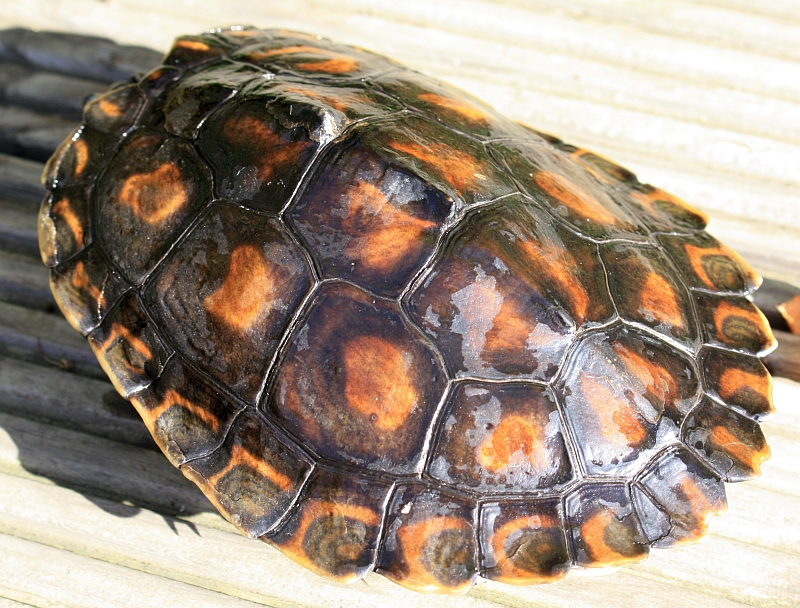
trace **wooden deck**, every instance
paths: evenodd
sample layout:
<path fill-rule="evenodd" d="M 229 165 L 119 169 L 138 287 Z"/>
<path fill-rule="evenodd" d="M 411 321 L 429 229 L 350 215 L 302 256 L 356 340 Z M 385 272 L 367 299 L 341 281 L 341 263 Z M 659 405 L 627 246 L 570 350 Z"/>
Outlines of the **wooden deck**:
<path fill-rule="evenodd" d="M 0 606 L 800 606 L 800 384 L 778 379 L 774 390 L 778 413 L 763 425 L 773 455 L 759 481 L 728 486 L 729 512 L 712 522 L 710 534 L 702 544 L 657 551 L 645 562 L 599 578 L 573 570 L 560 584 L 519 589 L 490 583 L 475 586 L 465 597 L 416 596 L 375 575 L 348 587 L 326 582 L 286 560 L 267 545 L 240 537 L 157 451 L 130 406 L 118 399 L 84 342 L 54 311 L 46 271 L 37 258 L 36 213 L 43 192 L 37 181 L 43 159 L 76 121 L 82 97 L 153 57 L 135 48 L 117 56 L 96 46 L 87 59 L 66 66 L 35 52 L 27 57 L 46 67 L 34 73 L 11 62 L 0 40 Z M 633 169 L 644 180 L 668 189 L 712 214 L 711 230 L 768 276 L 800 284 L 800 0 L 281 0 L 237 3 L 236 11 L 211 0 L 9 0 L 0 6 L 0 28 L 20 26 L 104 35 L 123 43 L 166 49 L 175 35 L 238 22 L 311 31 L 389 55 L 478 95 L 511 117 L 593 149 Z"/>

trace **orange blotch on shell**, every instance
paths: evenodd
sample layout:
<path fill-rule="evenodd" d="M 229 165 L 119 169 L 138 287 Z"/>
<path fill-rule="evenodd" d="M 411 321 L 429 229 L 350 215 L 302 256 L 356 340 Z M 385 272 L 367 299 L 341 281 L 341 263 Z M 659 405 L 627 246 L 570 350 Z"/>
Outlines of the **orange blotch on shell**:
<path fill-rule="evenodd" d="M 351 241 L 346 248 L 349 257 L 358 260 L 368 268 L 385 272 L 389 272 L 406 257 L 417 249 L 421 236 L 427 231 L 436 227 L 436 223 L 421 219 L 400 210 L 392 204 L 381 190 L 371 183 L 359 181 L 345 192 L 344 196 L 349 204 L 348 215 L 342 223 L 351 234 L 361 233 L 360 237 Z"/>
<path fill-rule="evenodd" d="M 179 40 L 175 42 L 175 47 L 183 48 L 189 50 L 201 52 L 205 52 L 211 50 L 211 47 L 207 44 L 199 41 L 187 40 Z"/>
<path fill-rule="evenodd" d="M 192 402 L 173 389 L 168 389 L 165 393 L 161 403 L 156 407 L 148 409 L 134 397 L 131 400 L 140 414 L 151 433 L 155 436 L 155 424 L 160 416 L 172 408 L 178 408 L 186 411 L 198 418 L 209 428 L 215 433 L 218 431 L 220 422 L 218 418 L 204 408 Z"/>
<path fill-rule="evenodd" d="M 94 299 L 97 303 L 101 307 L 104 299 L 104 293 L 95 285 L 91 283 L 83 261 L 78 261 L 75 266 L 72 276 L 72 285 L 79 290 L 86 291 L 92 299 Z"/>
<path fill-rule="evenodd" d="M 405 587 L 417 591 L 440 591 L 445 590 L 451 593 L 456 593 L 469 587 L 471 580 L 466 581 L 455 587 L 445 587 L 428 569 L 423 557 L 428 541 L 436 534 L 447 530 L 463 531 L 471 536 L 473 532 L 470 524 L 461 518 L 446 516 L 430 518 L 420 522 L 403 524 L 397 531 L 397 539 L 405 561 L 406 570 L 403 574 L 404 579 L 396 581 Z M 456 555 L 450 558 L 457 559 Z"/>
<path fill-rule="evenodd" d="M 587 155 L 591 155 L 603 160 L 607 161 L 610 165 L 614 166 L 615 164 L 607 158 L 594 152 L 584 149 L 577 149 L 569 155 L 569 158 L 580 164 L 581 166 L 599 180 L 609 184 L 614 184 L 618 183 L 618 180 L 611 179 L 606 173 L 599 171 L 589 162 L 584 161 L 581 157 Z"/>
<path fill-rule="evenodd" d="M 632 374 L 656 397 L 665 404 L 669 405 L 672 400 L 678 397 L 678 388 L 673 375 L 667 369 L 644 357 L 632 350 L 617 342 L 612 347 L 628 371 Z"/>
<path fill-rule="evenodd" d="M 713 446 L 745 466 L 751 469 L 755 475 L 760 475 L 760 465 L 770 457 L 770 448 L 765 443 L 761 449 L 747 443 L 740 437 L 735 434 L 736 428 L 733 433 L 728 427 L 721 425 L 716 425 L 711 428 L 709 432 L 709 439 Z"/>
<path fill-rule="evenodd" d="M 580 384 L 581 392 L 586 402 L 593 409 L 597 427 L 604 438 L 614 445 L 626 446 L 634 448 L 641 444 L 648 436 L 648 432 L 637 413 L 631 410 L 631 406 L 626 399 L 619 398 L 609 385 L 607 380 L 583 374 L 580 378 Z"/>
<path fill-rule="evenodd" d="M 790 331 L 794 334 L 800 334 L 800 295 L 795 295 L 789 300 L 776 307 L 786 321 Z"/>
<path fill-rule="evenodd" d="M 673 491 L 678 491 L 682 502 L 688 502 L 690 506 L 688 510 L 691 514 L 691 529 L 687 529 L 678 542 L 692 542 L 701 538 L 705 533 L 711 517 L 724 511 L 726 504 L 715 505 L 710 502 L 704 492 L 688 475 L 683 475 L 673 486 Z"/>
<path fill-rule="evenodd" d="M 514 551 L 510 556 L 506 548 L 507 544 L 515 534 L 522 533 L 526 530 L 547 530 L 556 529 L 560 530 L 561 524 L 557 518 L 544 515 L 534 515 L 526 517 L 520 517 L 507 522 L 498 530 L 494 532 L 491 542 L 499 574 L 493 574 L 492 579 L 503 583 L 515 585 L 526 585 L 553 582 L 564 577 L 566 573 L 566 568 L 558 569 L 548 574 L 533 572 L 516 566 L 513 560 L 515 554 L 521 547 L 511 546 Z M 537 546 L 536 552 L 545 555 L 553 548 L 545 545 Z"/>
<path fill-rule="evenodd" d="M 646 193 L 635 191 L 631 192 L 631 196 L 638 202 L 646 207 L 652 214 L 656 215 L 659 212 L 655 206 L 655 201 L 666 201 L 684 210 L 689 213 L 698 217 L 703 224 L 707 224 L 709 220 L 708 215 L 676 196 L 669 193 L 658 188 L 653 188 L 650 192 Z"/>
<path fill-rule="evenodd" d="M 768 401 L 770 410 L 772 410 L 772 379 L 771 375 L 765 372 L 764 374 L 756 374 L 732 367 L 726 369 L 720 376 L 718 380 L 718 394 L 722 400 L 727 402 L 733 398 L 738 391 L 744 388 L 753 390 L 764 397 Z"/>
<path fill-rule="evenodd" d="M 297 64 L 295 67 L 304 71 L 321 72 L 336 74 L 342 74 L 351 72 L 356 70 L 358 66 L 358 62 L 350 57 L 342 56 L 341 57 L 317 62 L 306 62 Z"/>
<path fill-rule="evenodd" d="M 223 133 L 225 137 L 231 144 L 236 145 L 246 141 L 249 147 L 258 152 L 258 156 L 252 160 L 257 169 L 258 179 L 264 182 L 270 181 L 275 173 L 280 171 L 286 166 L 296 161 L 298 155 L 310 144 L 306 141 L 286 142 L 280 134 L 270 129 L 268 125 L 253 116 L 242 116 L 234 115 L 226 121 Z"/>
<path fill-rule="evenodd" d="M 567 306 L 579 325 L 586 319 L 589 303 L 589 297 L 587 292 L 576 275 L 571 270 L 579 265 L 574 257 L 567 251 L 556 247 L 543 247 L 532 241 L 519 241 L 519 245 L 527 258 L 532 260 L 537 274 L 546 278 L 545 282 L 555 286 L 556 290 L 567 298 Z"/>
<path fill-rule="evenodd" d="M 309 46 L 298 45 L 263 51 L 253 51 L 246 56 L 248 60 L 257 62 L 270 57 L 283 55 L 298 54 L 307 54 L 327 56 L 331 59 L 298 63 L 294 67 L 306 71 L 322 72 L 340 74 L 354 71 L 358 66 L 358 61 L 346 55 L 325 49 Z"/>
<path fill-rule="evenodd" d="M 493 473 L 505 468 L 538 469 L 547 462 L 547 452 L 544 442 L 543 428 L 534 420 L 518 415 L 510 415 L 502 418 L 492 433 L 487 436 L 478 448 L 478 463 Z"/>
<path fill-rule="evenodd" d="M 112 117 L 118 117 L 122 115 L 122 108 L 118 104 L 111 101 L 105 98 L 98 99 L 98 106 L 101 112 L 107 116 Z"/>
<path fill-rule="evenodd" d="M 284 554 L 295 562 L 312 571 L 340 582 L 347 582 L 357 578 L 357 573 L 348 573 L 338 576 L 327 570 L 322 569 L 315 560 L 307 555 L 304 546 L 305 537 L 309 527 L 319 518 L 341 518 L 345 520 L 353 520 L 361 522 L 368 528 L 377 528 L 380 524 L 380 515 L 368 507 L 343 503 L 313 500 L 308 500 L 303 503 L 301 519 L 297 528 L 285 543 L 277 545 Z M 359 545 L 343 545 L 336 548 L 337 557 L 341 557 L 343 561 L 355 561 L 359 556 L 364 548 Z"/>
<path fill-rule="evenodd" d="M 128 206 L 137 217 L 148 224 L 153 225 L 158 224 L 166 220 L 183 209 L 188 202 L 188 194 L 184 178 L 179 168 L 174 163 L 166 163 L 149 172 L 134 174 L 124 180 L 119 193 L 119 199 L 124 205 Z"/>
<path fill-rule="evenodd" d="M 528 349 L 528 341 L 535 329 L 536 323 L 529 313 L 510 297 L 503 301 L 499 311 L 492 319 L 492 327 L 485 335 L 485 341 L 482 351 L 484 353 L 493 353 L 514 352 L 521 353 Z M 539 346 L 548 346 L 544 344 Z"/>
<path fill-rule="evenodd" d="M 90 345 L 101 366 L 118 392 L 122 395 L 128 395 L 128 390 L 119 379 L 125 376 L 118 367 L 120 363 L 131 373 L 136 376 L 141 376 L 145 374 L 144 364 L 153 358 L 152 352 L 146 342 L 131 332 L 125 327 L 117 323 L 112 323 L 108 337 L 99 345 L 90 340 Z M 128 348 L 134 351 L 141 360 L 141 364 L 134 363 L 129 356 L 108 358 L 109 351 L 116 348 L 118 342 L 124 342 Z"/>
<path fill-rule="evenodd" d="M 335 96 L 321 94 L 315 91 L 296 87 L 286 87 L 284 90 L 288 93 L 298 95 L 324 102 L 336 110 L 343 113 L 352 105 L 360 103 L 371 103 L 368 98 L 358 93 L 346 92 L 339 93 Z"/>
<path fill-rule="evenodd" d="M 414 141 L 390 141 L 388 146 L 414 157 L 436 170 L 451 186 L 460 191 L 475 187 L 479 182 L 487 180 L 487 176 L 481 172 L 482 166 L 472 155 L 457 150 L 448 145 L 437 143 L 422 144 Z"/>
<path fill-rule="evenodd" d="M 73 140 L 72 147 L 75 160 L 74 177 L 77 178 L 83 173 L 87 165 L 89 157 L 89 153 L 88 144 L 81 138 Z"/>
<path fill-rule="evenodd" d="M 73 236 L 75 242 L 79 244 L 83 242 L 84 234 L 84 230 L 81 222 L 77 215 L 72 208 L 68 199 L 64 197 L 58 200 L 51 208 L 50 216 L 54 214 L 60 217 L 66 224 Z"/>
<path fill-rule="evenodd" d="M 575 214 L 585 219 L 590 219 L 602 224 L 612 225 L 617 223 L 617 218 L 596 199 L 577 185 L 560 175 L 546 171 L 538 171 L 535 176 L 535 183 L 542 190 L 568 207 Z"/>
<path fill-rule="evenodd" d="M 275 273 L 266 262 L 262 253 L 257 247 L 250 245 L 240 245 L 231 252 L 228 274 L 220 287 L 204 299 L 203 304 L 207 312 L 233 330 L 243 335 L 256 328 L 265 315 L 271 311 L 278 298 Z"/>
<path fill-rule="evenodd" d="M 659 323 L 666 323 L 673 327 L 685 327 L 686 321 L 678 301 L 678 297 L 673 287 L 665 278 L 658 274 L 650 273 L 647 278 L 640 292 L 640 312 L 643 308 L 646 313 L 650 313 Z"/>
<path fill-rule="evenodd" d="M 733 317 L 737 317 L 744 322 L 755 331 L 762 334 L 764 343 L 763 349 L 769 349 L 775 344 L 775 340 L 768 322 L 766 318 L 758 308 L 754 307 L 751 309 L 743 309 L 726 301 L 721 301 L 716 307 L 714 311 L 714 323 L 718 338 L 723 342 L 728 342 L 735 341 L 736 337 L 729 337 L 725 332 L 725 324 Z"/>
<path fill-rule="evenodd" d="M 363 336 L 346 343 L 343 349 L 343 365 L 345 377 L 344 393 L 349 405 L 365 417 L 382 432 L 393 431 L 401 427 L 417 406 L 419 398 L 417 388 L 407 374 L 411 363 L 406 353 L 396 345 L 378 336 Z"/>
<path fill-rule="evenodd" d="M 593 567 L 607 567 L 635 561 L 639 561 L 645 557 L 644 553 L 637 556 L 629 556 L 619 552 L 610 546 L 607 540 L 610 532 L 613 536 L 613 528 L 621 524 L 611 509 L 602 508 L 580 525 L 580 532 L 586 553 L 592 561 L 588 566 Z"/>
<path fill-rule="evenodd" d="M 221 479 L 235 468 L 241 466 L 247 467 L 256 472 L 257 475 L 268 480 L 283 492 L 290 492 L 294 487 L 294 483 L 291 478 L 277 470 L 268 463 L 250 452 L 245 448 L 237 444 L 233 444 L 231 450 L 228 463 L 221 471 L 208 478 L 208 482 L 213 486 L 217 484 Z"/>
<path fill-rule="evenodd" d="M 484 124 L 488 122 L 486 113 L 475 107 L 458 100 L 432 93 L 424 93 L 418 95 L 418 99 L 436 106 L 455 112 L 470 122 Z"/>
<path fill-rule="evenodd" d="M 693 270 L 702 283 L 708 288 L 712 290 L 718 290 L 717 286 L 708 275 L 704 263 L 704 259 L 708 256 L 721 256 L 730 259 L 742 272 L 749 280 L 757 285 L 760 285 L 762 278 L 734 251 L 721 243 L 718 247 L 710 248 L 705 248 L 699 247 L 686 243 L 684 247 Z"/>

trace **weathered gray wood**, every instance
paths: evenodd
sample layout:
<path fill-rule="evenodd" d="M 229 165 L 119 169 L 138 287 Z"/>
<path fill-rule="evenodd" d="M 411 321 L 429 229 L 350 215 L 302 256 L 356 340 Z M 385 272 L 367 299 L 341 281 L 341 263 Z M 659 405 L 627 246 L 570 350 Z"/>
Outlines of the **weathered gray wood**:
<path fill-rule="evenodd" d="M 110 383 L 80 377 L 70 373 L 46 368 L 12 359 L 0 357 L 0 411 L 18 416 L 41 421 L 120 442 L 154 450 L 158 449 L 131 404 L 118 395 Z"/>
<path fill-rule="evenodd" d="M 9 106 L 0 106 L 0 153 L 12 155 L 42 162 L 46 161 L 56 148 L 78 125 L 77 121 L 64 119 L 54 114 L 35 112 L 23 107 Z"/>
<path fill-rule="evenodd" d="M 800 382 L 800 336 L 792 334 L 788 332 L 775 330 L 775 334 L 778 341 L 778 348 L 765 358 L 765 364 L 769 371 L 774 375 L 783 377 Z"/>
<path fill-rule="evenodd" d="M 774 329 L 780 330 L 785 332 L 790 330 L 786 321 L 778 307 L 796 296 L 800 296 L 800 288 L 788 283 L 771 279 L 765 279 L 763 283 L 753 295 L 753 301 L 765 315 Z"/>
<path fill-rule="evenodd" d="M 87 496 L 100 497 L 135 506 L 149 508 L 163 514 L 188 514 L 215 510 L 194 485 L 190 482 L 158 452 L 7 414 L 0 412 L 0 471 L 30 478 L 42 478 L 79 491 Z"/>
<path fill-rule="evenodd" d="M 25 255 L 0 250 L 0 301 L 27 307 L 32 309 L 52 312 L 56 310 L 56 304 L 49 287 L 48 270 L 37 260 Z"/>
<path fill-rule="evenodd" d="M 41 183 L 41 175 L 44 167 L 44 163 L 28 160 L 5 154 L 0 154 L 0 198 L 25 201 L 38 205 L 43 198 L 46 192 Z"/>
<path fill-rule="evenodd" d="M 107 380 L 106 376 L 88 345 L 87 341 L 74 330 L 60 314 L 52 314 L 6 303 L 0 301 L 0 356 L 10 357 L 48 367 L 53 367 L 91 378 L 102 380 Z"/>
<path fill-rule="evenodd" d="M 32 204 L 0 199 L 0 249 L 21 253 L 31 257 L 39 256 L 37 225 L 37 212 Z"/>
<path fill-rule="evenodd" d="M 0 62 L 0 99 L 6 103 L 26 107 L 40 111 L 51 112 L 75 119 L 80 119 L 84 103 L 87 97 L 104 91 L 108 86 L 103 82 L 37 70 L 30 67 Z"/>
<path fill-rule="evenodd" d="M 6 493 L 0 496 L 0 526 L 22 538 L 61 547 L 80 555 L 94 556 L 165 577 L 228 593 L 272 606 L 330 606 L 332 597 L 338 606 L 403 606 L 407 608 L 449 608 L 455 605 L 465 607 L 561 605 L 566 606 L 598 606 L 598 597 L 615 597 L 614 606 L 638 608 L 642 605 L 664 608 L 690 604 L 676 602 L 669 585 L 659 569 L 643 576 L 633 570 L 625 570 L 614 575 L 590 580 L 575 575 L 554 586 L 516 588 L 493 584 L 479 585 L 465 597 L 429 596 L 409 592 L 376 575 L 369 575 L 363 583 L 342 585 L 321 579 L 280 556 L 275 549 L 229 532 L 230 526 L 210 530 L 203 523 L 191 529 L 182 519 L 170 520 L 142 510 L 138 514 L 98 499 L 102 511 L 95 509 L 66 488 L 54 488 L 48 491 L 42 485 L 0 474 Z M 702 589 L 687 591 L 685 597 L 696 605 L 728 607 L 744 605 L 732 599 L 708 594 Z M 614 592 L 616 584 L 635 591 L 626 597 Z M 666 552 L 657 552 L 651 559 L 660 562 Z M 126 533 L 120 534 L 120 520 L 124 517 Z M 710 543 L 721 542 L 716 537 Z"/>
<path fill-rule="evenodd" d="M 72 34 L 61 32 L 37 32 L 24 28 L 15 28 L 0 31 L 0 59 L 32 65 L 47 70 L 110 83 L 119 80 L 124 80 L 134 73 L 149 70 L 160 62 L 161 54 L 145 47 L 119 45 L 106 38 Z"/>
<path fill-rule="evenodd" d="M 255 607 L 253 603 L 186 584 L 175 583 L 165 579 L 109 563 L 67 553 L 47 546 L 6 535 L 0 535 L 0 592 L 10 595 L 14 600 L 31 606 L 89 608 L 113 608 L 124 606 L 151 608 L 186 606 L 201 608 L 238 608 Z M 25 572 L 27 585 L 19 585 L 19 574 Z"/>

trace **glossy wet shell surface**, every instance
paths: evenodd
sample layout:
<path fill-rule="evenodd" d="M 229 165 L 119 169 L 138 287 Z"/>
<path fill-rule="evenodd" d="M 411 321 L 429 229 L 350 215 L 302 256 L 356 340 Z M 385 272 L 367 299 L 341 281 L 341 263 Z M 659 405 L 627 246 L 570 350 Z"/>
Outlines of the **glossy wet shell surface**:
<path fill-rule="evenodd" d="M 725 510 L 724 482 L 754 477 L 769 453 L 757 421 L 771 411 L 771 379 L 758 357 L 775 346 L 766 320 L 748 298 L 761 279 L 734 253 L 705 232 L 704 214 L 603 158 L 507 120 L 467 94 L 370 53 L 293 32 L 235 29 L 179 38 L 160 66 L 88 103 L 83 126 L 62 145 L 47 167 L 45 182 L 51 192 L 40 213 L 41 248 L 57 300 L 66 317 L 88 340 L 118 390 L 131 400 L 167 457 L 244 533 L 274 544 L 290 558 L 323 576 L 352 581 L 374 570 L 413 590 L 464 592 L 479 576 L 518 585 L 555 581 L 572 566 L 601 567 L 641 560 L 651 548 L 700 538 L 710 516 Z"/>

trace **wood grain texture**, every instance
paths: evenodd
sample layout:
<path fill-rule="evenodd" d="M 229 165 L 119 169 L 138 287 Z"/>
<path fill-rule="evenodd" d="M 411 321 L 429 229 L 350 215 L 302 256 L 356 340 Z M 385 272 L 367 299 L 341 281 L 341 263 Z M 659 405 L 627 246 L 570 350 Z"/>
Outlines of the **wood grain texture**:
<path fill-rule="evenodd" d="M 65 122 L 41 122 L 42 113 L 8 114 L 6 156 L 0 156 L 0 353 L 0 458 L 0 606 L 177 606 L 181 605 L 358 606 L 775 606 L 800 604 L 800 396 L 800 385 L 784 380 L 775 381 L 776 414 L 762 425 L 773 454 L 758 481 L 728 485 L 729 513 L 711 521 L 709 537 L 700 544 L 653 552 L 646 562 L 589 581 L 577 571 L 555 585 L 518 588 L 486 583 L 457 598 L 414 595 L 373 574 L 351 587 L 328 582 L 292 564 L 272 548 L 237 535 L 131 426 L 134 422 L 120 405 L 102 398 L 110 389 L 60 318 L 51 314 L 45 272 L 32 248 L 43 150 L 55 139 L 49 129 L 67 129 Z M 94 34 L 164 50 L 176 35 L 234 23 L 309 31 L 379 52 L 476 94 L 505 114 L 602 154 L 630 168 L 641 178 L 681 197 L 712 215 L 710 231 L 768 276 L 800 284 L 800 1 L 778 0 L 758 4 L 745 0 L 652 1 L 616 0 L 463 0 L 391 2 L 387 0 L 299 0 L 239 2 L 234 10 L 209 0 L 180 0 L 167 4 L 153 0 L 19 0 L 0 5 L 0 27 L 22 26 Z M 30 123 L 28 140 L 10 127 Z M 16 99 L 36 99 L 26 88 Z"/>

